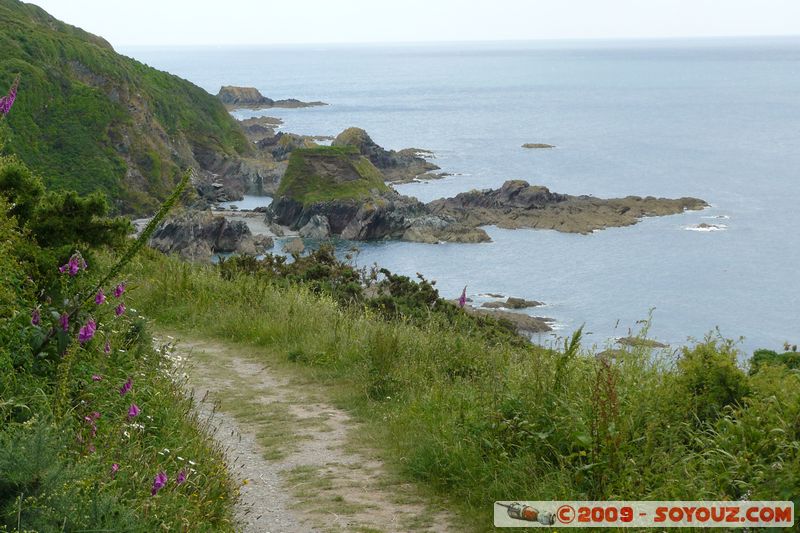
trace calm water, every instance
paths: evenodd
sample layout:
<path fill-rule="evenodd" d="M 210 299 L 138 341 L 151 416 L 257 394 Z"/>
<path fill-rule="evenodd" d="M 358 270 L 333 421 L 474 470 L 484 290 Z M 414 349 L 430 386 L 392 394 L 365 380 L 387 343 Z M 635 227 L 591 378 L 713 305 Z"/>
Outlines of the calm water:
<path fill-rule="evenodd" d="M 654 307 L 653 336 L 676 345 L 718 327 L 726 337 L 746 337 L 742 348 L 780 347 L 784 341 L 800 342 L 800 208 L 800 39 L 637 42 L 460 44 L 369 47 L 326 46 L 204 49 L 126 49 L 121 52 L 186 78 L 215 94 L 222 84 L 256 86 L 269 97 L 327 101 L 330 107 L 259 112 L 284 119 L 284 130 L 307 134 L 334 135 L 352 124 L 365 128 L 377 143 L 389 148 L 417 147 L 433 150 L 442 169 L 455 175 L 436 182 L 399 186 L 400 191 L 427 200 L 475 188 L 496 187 L 507 179 L 522 178 L 559 192 L 608 196 L 627 195 L 699 196 L 714 206 L 706 211 L 644 221 L 635 227 L 612 229 L 585 236 L 545 231 L 488 229 L 494 243 L 477 245 L 429 245 L 395 242 L 364 245 L 359 261 L 436 279 L 443 295 L 455 297 L 466 283 L 470 294 L 498 292 L 547 302 L 537 313 L 557 318 L 562 334 L 585 323 L 594 343 L 604 344 L 610 336 L 625 334 Z M 726 224 L 724 232 L 687 231 L 686 227 L 703 222 Z M 558 145 L 555 150 L 523 150 L 521 143 L 542 142 Z"/>

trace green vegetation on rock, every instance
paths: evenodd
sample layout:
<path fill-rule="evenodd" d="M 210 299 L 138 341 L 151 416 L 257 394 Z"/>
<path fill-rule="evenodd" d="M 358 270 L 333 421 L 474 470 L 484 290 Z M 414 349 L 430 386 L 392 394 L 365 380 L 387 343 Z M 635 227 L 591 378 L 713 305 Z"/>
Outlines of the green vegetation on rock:
<path fill-rule="evenodd" d="M 116 53 L 105 40 L 57 20 L 36 6 L 13 0 L 0 0 L 0 87 L 7 87 L 18 73 L 22 76 L 14 112 L 7 117 L 5 150 L 18 156 L 43 178 L 48 187 L 75 190 L 82 194 L 102 190 L 111 199 L 114 211 L 139 213 L 153 210 L 169 193 L 180 178 L 180 169 L 189 166 L 212 167 L 215 161 L 249 152 L 251 148 L 235 121 L 216 98 L 189 82 Z"/>
<path fill-rule="evenodd" d="M 375 192 L 382 193 L 390 190 L 385 184 L 381 172 L 365 157 L 360 155 L 357 149 L 349 146 L 343 147 L 318 147 L 294 150 L 291 154 L 286 172 L 277 191 L 277 196 L 286 196 L 304 204 L 337 200 L 362 200 L 372 197 Z"/>

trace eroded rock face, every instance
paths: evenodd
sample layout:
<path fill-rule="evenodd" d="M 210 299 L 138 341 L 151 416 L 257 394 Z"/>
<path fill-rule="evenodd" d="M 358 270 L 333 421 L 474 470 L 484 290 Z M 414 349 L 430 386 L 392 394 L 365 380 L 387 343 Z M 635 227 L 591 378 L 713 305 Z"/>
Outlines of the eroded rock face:
<path fill-rule="evenodd" d="M 602 199 L 590 196 L 576 196 L 554 193 L 542 186 L 532 186 L 524 180 L 506 181 L 500 189 L 465 192 L 450 198 L 437 200 L 427 204 L 432 213 L 450 216 L 468 226 L 496 225 L 507 229 L 526 228 L 549 229 L 573 233 L 587 233 L 609 227 L 628 226 L 647 216 L 661 216 L 681 213 L 687 210 L 699 210 L 708 206 L 705 201 L 695 198 L 682 198 L 676 199 L 630 196 L 624 198 Z"/>
<path fill-rule="evenodd" d="M 332 142 L 332 146 L 353 146 L 363 155 L 369 159 L 383 174 L 386 180 L 392 182 L 407 182 L 419 177 L 439 177 L 430 173 L 440 168 L 427 160 L 421 155 L 431 155 L 427 151 L 411 148 L 398 151 L 384 149 L 373 141 L 366 131 L 360 128 L 352 127 L 340 133 Z"/>
<path fill-rule="evenodd" d="M 189 260 L 200 262 L 209 262 L 214 253 L 235 253 L 255 255 L 272 246 L 272 240 L 265 236 L 254 237 L 244 221 L 228 221 L 222 216 L 215 215 L 210 211 L 197 211 L 189 210 L 167 220 L 159 226 L 150 238 L 149 245 L 165 253 L 171 254 L 176 253 Z"/>
<path fill-rule="evenodd" d="M 304 238 L 315 239 L 320 240 L 329 238 L 331 233 L 330 225 L 326 216 L 318 215 L 313 215 L 309 220 L 299 231 L 299 235 Z"/>

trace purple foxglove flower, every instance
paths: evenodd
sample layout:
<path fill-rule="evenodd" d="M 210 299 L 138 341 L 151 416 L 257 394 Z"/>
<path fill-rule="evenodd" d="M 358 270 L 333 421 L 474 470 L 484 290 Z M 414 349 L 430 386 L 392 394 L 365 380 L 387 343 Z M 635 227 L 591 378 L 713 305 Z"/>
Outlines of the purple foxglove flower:
<path fill-rule="evenodd" d="M 132 419 L 133 418 L 134 418 L 140 414 L 140 408 L 135 404 L 131 404 L 128 411 L 128 417 Z"/>
<path fill-rule="evenodd" d="M 40 312 L 38 308 L 35 308 L 32 313 L 31 318 L 31 324 L 34 326 L 39 326 L 41 323 L 41 317 Z"/>
<path fill-rule="evenodd" d="M 94 336 L 96 331 L 96 323 L 93 319 L 89 319 L 85 325 L 79 329 L 78 339 L 81 344 L 85 344 L 91 340 Z"/>
<path fill-rule="evenodd" d="M 118 298 L 125 292 L 126 286 L 124 282 L 123 283 L 119 283 L 115 288 L 113 292 L 115 298 Z"/>
<path fill-rule="evenodd" d="M 4 116 L 8 114 L 15 101 L 17 93 L 18 86 L 20 78 L 18 74 L 11 86 L 7 95 L 0 98 L 0 115 Z"/>
<path fill-rule="evenodd" d="M 466 286 L 465 286 L 459 299 L 458 302 L 459 307 L 462 308 L 465 306 L 467 298 L 466 293 Z"/>
<path fill-rule="evenodd" d="M 59 323 L 63 331 L 68 331 L 69 327 L 69 316 L 66 312 L 61 314 L 59 318 Z"/>
<path fill-rule="evenodd" d="M 111 475 L 112 479 L 114 478 L 120 467 L 119 464 L 115 463 L 113 463 L 111 467 Z"/>
<path fill-rule="evenodd" d="M 110 354 L 111 350 L 111 346 L 109 341 L 107 339 L 105 342 L 104 348 L 104 352 L 106 355 Z"/>
<path fill-rule="evenodd" d="M 98 382 L 103 380 L 102 376 L 95 374 L 93 375 L 92 376 L 92 381 Z"/>
<path fill-rule="evenodd" d="M 160 471 L 155 477 L 151 491 L 151 495 L 154 496 L 165 486 L 168 480 L 167 474 L 163 471 Z"/>
<path fill-rule="evenodd" d="M 187 474 L 185 470 L 181 470 L 178 474 L 176 480 L 176 484 L 179 485 L 183 484 L 186 480 L 187 476 Z"/>
<path fill-rule="evenodd" d="M 115 315 L 118 317 L 125 313 L 126 309 L 124 303 L 120 303 L 115 309 Z"/>
<path fill-rule="evenodd" d="M 94 300 L 97 305 L 101 305 L 105 303 L 106 301 L 106 297 L 102 289 L 100 289 L 97 293 Z"/>
<path fill-rule="evenodd" d="M 120 395 L 124 396 L 126 394 L 131 390 L 132 386 L 132 381 L 129 377 L 128 379 L 119 390 L 120 394 Z"/>

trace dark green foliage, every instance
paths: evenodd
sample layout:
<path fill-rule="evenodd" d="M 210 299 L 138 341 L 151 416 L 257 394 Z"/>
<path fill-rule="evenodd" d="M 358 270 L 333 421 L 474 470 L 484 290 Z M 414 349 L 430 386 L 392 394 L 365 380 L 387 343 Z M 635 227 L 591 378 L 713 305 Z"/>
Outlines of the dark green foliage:
<path fill-rule="evenodd" d="M 362 273 L 351 266 L 338 260 L 335 256 L 333 246 L 325 245 L 305 256 L 297 256 L 293 262 L 288 262 L 286 257 L 268 254 L 262 259 L 245 256 L 235 256 L 219 262 L 220 275 L 229 280 L 239 275 L 254 275 L 271 283 L 286 287 L 293 285 L 304 285 L 317 294 L 326 294 L 331 296 L 343 305 L 349 305 L 363 300 Z"/>
<path fill-rule="evenodd" d="M 761 349 L 755 351 L 750 362 L 751 366 L 750 373 L 753 374 L 759 371 L 762 367 L 770 365 L 781 365 L 787 368 L 796 370 L 800 369 L 800 352 L 793 351 L 780 354 L 772 350 Z"/>
<path fill-rule="evenodd" d="M 39 245 L 46 248 L 53 248 L 73 244 L 83 244 L 91 246 L 111 246 L 118 247 L 125 243 L 126 236 L 131 231 L 131 226 L 127 219 L 121 217 L 113 219 L 107 217 L 109 209 L 104 195 L 97 192 L 81 198 L 75 191 L 48 192 L 35 210 L 35 216 L 27 225 Z"/>
<path fill-rule="evenodd" d="M 15 217 L 18 223 L 23 226 L 32 218 L 35 210 L 44 194 L 44 186 L 40 178 L 34 175 L 26 165 L 16 158 L 11 157 L 7 158 L 0 158 L 0 195 L 4 195 L 12 207 L 9 211 L 9 215 Z"/>
<path fill-rule="evenodd" d="M 687 401 L 690 411 L 700 421 L 712 421 L 722 413 L 726 407 L 735 407 L 740 405 L 749 391 L 746 374 L 737 366 L 735 350 L 731 342 L 718 343 L 708 338 L 704 343 L 699 344 L 692 349 L 683 348 L 683 356 L 678 362 L 678 372 L 676 394 L 680 401 Z"/>
<path fill-rule="evenodd" d="M 43 178 L 47 187 L 74 190 L 82 195 L 101 190 L 111 199 L 114 211 L 136 212 L 151 211 L 169 194 L 180 177 L 180 168 L 188 166 L 194 156 L 203 162 L 249 152 L 251 148 L 235 121 L 216 98 L 191 83 L 118 54 L 102 39 L 56 20 L 36 6 L 13 0 L 0 0 L 0 87 L 7 87 L 17 74 L 21 75 L 18 98 L 3 127 L 5 150 L 16 154 Z M 185 141 L 193 153 L 177 148 Z M 172 147 L 163 139 L 171 139 Z"/>

